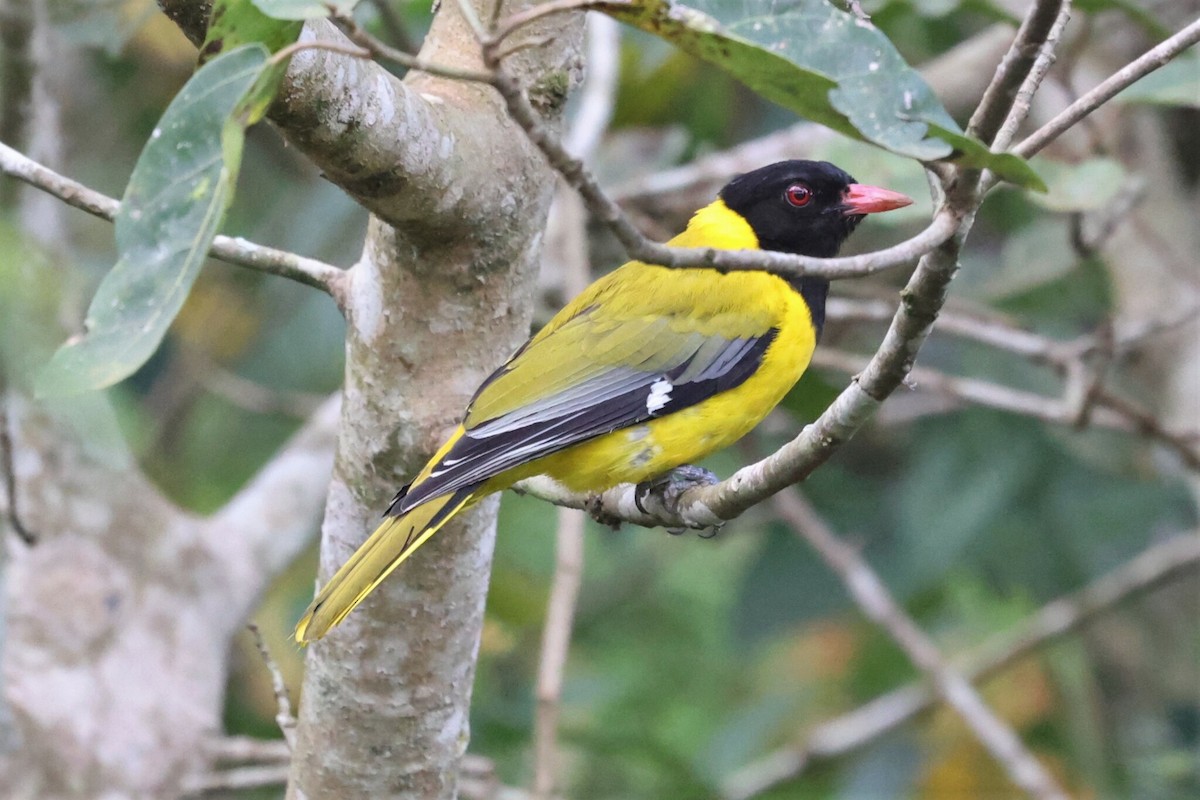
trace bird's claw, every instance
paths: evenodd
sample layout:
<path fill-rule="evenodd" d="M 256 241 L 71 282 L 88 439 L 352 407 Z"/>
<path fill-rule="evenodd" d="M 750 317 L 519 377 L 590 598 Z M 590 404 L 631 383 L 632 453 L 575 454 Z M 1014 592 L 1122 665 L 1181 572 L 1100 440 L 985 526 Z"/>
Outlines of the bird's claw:
<path fill-rule="evenodd" d="M 715 484 L 719 482 L 718 476 L 709 470 L 692 465 L 682 465 L 654 478 L 637 484 L 634 493 L 634 505 L 643 513 L 650 515 L 656 513 L 646 507 L 646 501 L 655 496 L 665 509 L 672 513 L 677 508 L 679 499 L 685 492 L 694 487 Z M 669 534 L 678 536 L 689 530 L 683 527 L 667 528 Z M 719 526 L 715 526 L 708 535 L 700 534 L 702 538 L 712 538 L 719 530 Z"/>

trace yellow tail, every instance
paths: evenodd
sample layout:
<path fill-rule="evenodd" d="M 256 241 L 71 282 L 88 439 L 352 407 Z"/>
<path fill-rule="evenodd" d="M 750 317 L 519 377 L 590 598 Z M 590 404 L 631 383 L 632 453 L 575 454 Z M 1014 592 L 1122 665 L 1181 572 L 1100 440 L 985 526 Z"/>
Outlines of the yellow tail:
<path fill-rule="evenodd" d="M 388 517 L 324 586 L 310 605 L 296 627 L 295 640 L 303 645 L 321 638 L 344 619 L 370 592 L 457 513 L 479 497 L 474 491 L 459 491 L 431 499 L 399 517 Z"/>

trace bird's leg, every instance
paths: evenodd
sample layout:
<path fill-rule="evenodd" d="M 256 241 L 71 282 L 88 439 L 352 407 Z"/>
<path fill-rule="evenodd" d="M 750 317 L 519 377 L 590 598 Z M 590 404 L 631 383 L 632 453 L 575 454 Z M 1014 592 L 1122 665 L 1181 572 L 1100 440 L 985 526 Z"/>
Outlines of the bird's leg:
<path fill-rule="evenodd" d="M 651 514 L 656 513 L 646 506 L 658 506 L 674 513 L 680 497 L 688 490 L 696 486 L 711 485 L 719 482 L 719 477 L 709 470 L 692 465 L 682 465 L 654 478 L 637 484 L 634 494 L 635 505 L 644 513 Z M 720 525 L 704 529 L 707 533 L 700 533 L 701 538 L 712 538 L 720 531 Z M 667 528 L 669 534 L 678 535 L 685 533 L 687 528 Z"/>

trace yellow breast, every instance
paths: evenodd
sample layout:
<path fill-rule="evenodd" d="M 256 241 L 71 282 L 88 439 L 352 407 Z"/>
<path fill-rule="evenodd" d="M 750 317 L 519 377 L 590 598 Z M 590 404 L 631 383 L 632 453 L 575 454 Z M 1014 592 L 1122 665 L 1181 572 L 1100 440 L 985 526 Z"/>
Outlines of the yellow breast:
<path fill-rule="evenodd" d="M 743 437 L 778 404 L 808 366 L 815 346 L 815 334 L 808 309 L 801 297 L 782 279 L 765 273 L 737 272 L 723 275 L 706 270 L 670 270 L 673 292 L 685 287 L 694 292 L 698 315 L 715 319 L 742 314 L 742 309 L 753 308 L 755 317 L 766 323 L 760 333 L 772 327 L 778 331 L 758 370 L 743 383 L 695 405 L 628 429 L 620 430 L 580 444 L 529 465 L 528 474 L 547 474 L 575 491 L 598 491 L 621 482 L 639 482 L 659 475 L 673 467 L 697 461 Z"/>
<path fill-rule="evenodd" d="M 522 466 L 504 476 L 505 486 L 530 475 L 546 474 L 575 491 L 599 491 L 621 482 L 641 482 L 677 466 L 697 461 L 743 437 L 776 406 L 807 368 L 815 346 L 815 331 L 807 304 L 785 280 L 764 272 L 740 271 L 722 273 L 709 269 L 671 269 L 630 262 L 597 283 L 603 289 L 571 305 L 596 302 L 597 297 L 620 308 L 669 315 L 683 329 L 731 337 L 761 336 L 774 328 L 777 332 L 757 371 L 741 384 L 695 405 L 633 427 L 606 434 Z M 759 243 L 748 223 L 719 200 L 696 213 L 686 230 L 668 243 L 673 246 L 755 250 Z M 561 318 L 568 318 L 577 310 L 569 306 Z M 554 322 L 534 340 L 553 332 Z"/>

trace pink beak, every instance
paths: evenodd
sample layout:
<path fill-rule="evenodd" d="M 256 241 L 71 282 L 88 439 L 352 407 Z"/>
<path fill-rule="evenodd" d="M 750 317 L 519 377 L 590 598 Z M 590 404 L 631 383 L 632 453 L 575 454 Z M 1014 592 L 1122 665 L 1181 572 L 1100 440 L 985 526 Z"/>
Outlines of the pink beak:
<path fill-rule="evenodd" d="M 913 200 L 906 195 L 883 188 L 860 184 L 851 184 L 847 187 L 844 197 L 845 215 L 859 215 L 883 212 L 904 207 L 912 204 Z"/>

